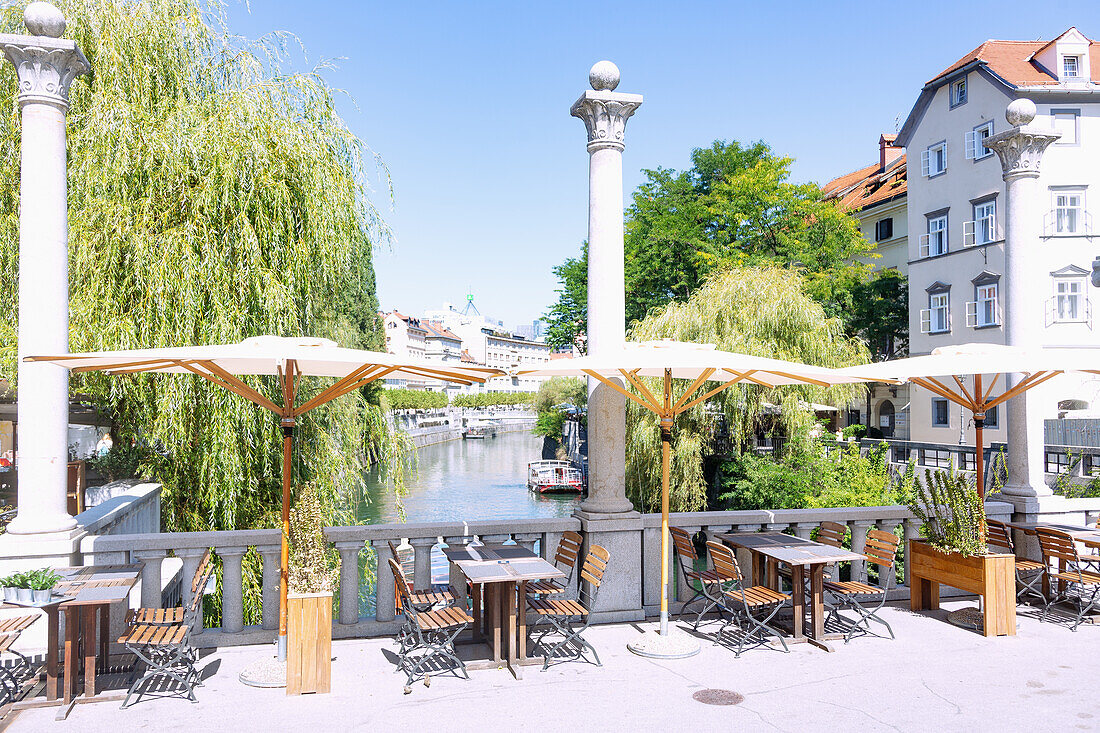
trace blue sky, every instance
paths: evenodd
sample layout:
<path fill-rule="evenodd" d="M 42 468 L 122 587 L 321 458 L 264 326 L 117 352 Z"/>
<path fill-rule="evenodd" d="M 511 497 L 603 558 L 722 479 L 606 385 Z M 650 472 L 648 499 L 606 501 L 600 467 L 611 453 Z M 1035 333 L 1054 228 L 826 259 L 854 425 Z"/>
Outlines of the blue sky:
<path fill-rule="evenodd" d="M 618 3 L 614 2 L 281 2 L 256 0 L 229 6 L 231 30 L 253 38 L 276 30 L 296 33 L 306 50 L 294 65 L 307 68 L 321 59 L 338 59 L 327 81 L 351 95 L 339 103 L 347 123 L 389 166 L 396 194 L 392 210 L 384 187 L 376 186 L 374 199 L 397 234 L 394 246 L 375 253 L 381 307 L 417 313 L 447 301 L 461 303 L 469 287 L 481 312 L 513 325 L 537 318 L 555 299 L 552 266 L 577 253 L 587 230 L 587 157 L 583 124 L 567 114 L 570 105 L 587 86 L 587 69 L 600 58 L 615 61 L 623 75 L 618 91 L 644 94 L 645 102 L 628 124 L 624 168 L 624 202 L 642 179 L 641 168 L 686 167 L 691 150 L 718 139 L 765 140 L 778 152 L 795 158 L 794 179 L 822 182 L 876 160 L 878 134 L 900 127 L 924 82 L 988 38 L 1016 39 L 1053 38 L 1073 24 L 1089 37 L 1100 37 L 1100 6 L 1088 2 L 1061 5 L 1009 2 Z"/>

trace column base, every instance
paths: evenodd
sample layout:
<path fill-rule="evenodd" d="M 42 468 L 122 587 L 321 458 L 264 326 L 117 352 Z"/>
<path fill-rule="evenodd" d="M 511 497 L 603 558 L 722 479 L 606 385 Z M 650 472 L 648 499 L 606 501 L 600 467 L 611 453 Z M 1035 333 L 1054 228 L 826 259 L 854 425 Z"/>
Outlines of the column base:
<path fill-rule="evenodd" d="M 30 516 L 26 517 L 18 515 L 11 521 L 6 530 L 5 534 L 26 536 L 58 534 L 70 532 L 78 529 L 78 524 L 75 518 L 67 514 L 62 514 L 55 516 L 40 517 Z"/>
<path fill-rule="evenodd" d="M 1054 496 L 1053 491 L 1045 483 L 1041 482 L 1039 486 L 1035 486 L 1028 484 L 1009 484 L 1004 486 L 1000 492 L 1003 496 L 1008 497 L 1037 498 Z"/>
<path fill-rule="evenodd" d="M 0 536 L 0 573 L 6 573 L 22 570 L 36 569 L 47 566 L 66 566 L 82 564 L 80 548 L 80 541 L 86 534 L 83 529 L 75 528 L 67 531 L 29 534 L 17 534 L 6 533 Z"/>

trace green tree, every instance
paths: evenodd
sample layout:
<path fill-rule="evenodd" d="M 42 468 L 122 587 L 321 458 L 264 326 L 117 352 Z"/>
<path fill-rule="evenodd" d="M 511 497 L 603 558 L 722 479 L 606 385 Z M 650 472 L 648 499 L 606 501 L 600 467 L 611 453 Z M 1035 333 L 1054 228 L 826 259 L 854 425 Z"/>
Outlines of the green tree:
<path fill-rule="evenodd" d="M 716 345 L 720 349 L 830 367 L 848 366 L 868 361 L 868 350 L 859 340 L 847 337 L 841 320 L 828 317 L 822 307 L 804 292 L 804 278 L 781 267 L 735 267 L 714 274 L 684 302 L 669 303 L 633 326 L 630 340 L 641 341 L 663 338 Z M 702 467 L 704 441 L 713 419 L 713 409 L 723 412 L 737 444 L 747 446 L 758 432 L 776 428 L 789 436 L 805 435 L 814 416 L 801 405 L 809 402 L 843 404 L 863 394 L 864 386 L 842 385 L 825 388 L 806 385 L 767 390 L 751 384 L 733 386 L 676 418 L 669 501 L 674 511 L 697 511 L 707 508 L 707 496 Z M 660 488 L 660 432 L 653 414 L 629 401 L 627 411 L 627 493 L 639 510 L 651 510 L 658 504 Z M 778 403 L 781 408 L 777 426 L 763 416 L 763 403 Z M 656 380 L 651 380 L 650 389 L 659 389 Z M 678 382 L 678 389 L 685 389 L 687 382 Z"/>
<path fill-rule="evenodd" d="M 888 269 L 879 272 L 869 279 L 855 283 L 850 291 L 851 302 L 846 320 L 849 333 L 866 341 L 875 361 L 907 356 L 908 352 L 908 326 L 909 312 L 907 279 L 896 270 Z"/>
<path fill-rule="evenodd" d="M 381 392 L 381 401 L 383 408 L 388 410 L 411 409 L 435 409 L 447 407 L 449 403 L 448 396 L 443 392 L 435 392 L 422 390 L 400 389 L 388 389 Z"/>
<path fill-rule="evenodd" d="M 281 70 L 283 37 L 248 42 L 228 32 L 222 5 L 201 0 L 88 0 L 61 2 L 71 36 L 91 61 L 93 73 L 73 83 L 68 123 L 71 309 L 71 347 L 74 351 L 234 342 L 260 334 L 324 336 L 354 347 L 381 347 L 371 247 L 386 241 L 389 232 L 369 200 L 364 163 L 370 152 L 339 118 L 322 67 L 306 74 Z M 110 378 L 94 375 L 75 375 L 71 386 L 116 416 L 116 443 L 145 446 L 142 471 L 164 483 L 163 520 L 167 531 L 222 530 L 275 525 L 280 493 L 281 439 L 273 416 L 247 401 L 196 378 L 152 375 Z M 402 443 L 391 438 L 379 408 L 357 392 L 312 412 L 301 421 L 292 468 L 297 481 L 314 481 L 326 498 L 359 482 L 362 460 L 400 460 Z M 18 187 L 11 178 L 0 189 L 0 310 L 14 315 L 18 269 Z M 19 168 L 20 128 L 15 75 L 9 67 L 0 74 L 0 95 L 8 109 L 0 118 L 0 169 L 10 177 Z M 11 316 L 0 321 L 0 377 L 15 381 L 16 323 Z M 21 32 L 21 6 L 0 11 L 0 31 Z M 250 621 L 255 619 L 259 590 L 258 573 L 250 572 L 247 600 Z M 248 382 L 273 399 L 281 400 L 273 379 L 248 377 Z M 325 380 L 302 380 L 302 399 L 317 393 Z M 259 563 L 250 554 L 245 568 L 256 572 Z"/>
<path fill-rule="evenodd" d="M 583 242 L 580 257 L 567 259 L 560 265 L 554 267 L 553 271 L 559 282 L 558 300 L 542 318 L 547 323 L 546 338 L 547 342 L 551 347 L 565 349 L 571 348 L 576 342 L 577 336 L 587 332 L 587 291 L 588 243 Z"/>
<path fill-rule="evenodd" d="M 628 323 L 644 318 L 650 311 L 669 302 L 686 301 L 711 273 L 729 266 L 778 265 L 790 267 L 805 276 L 805 290 L 826 308 L 827 315 L 844 317 L 851 302 L 848 290 L 866 278 L 869 267 L 853 260 L 871 248 L 861 235 L 856 222 L 812 184 L 797 184 L 790 181 L 791 158 L 776 155 L 767 144 L 715 141 L 710 147 L 693 150 L 691 167 L 684 171 L 661 168 L 644 171 L 646 179 L 633 194 L 626 216 L 625 248 L 626 316 Z M 570 258 L 554 270 L 559 280 L 558 301 L 546 316 L 551 334 L 562 334 L 555 343 L 566 345 L 565 337 L 584 322 L 582 296 L 587 288 L 587 259 Z"/>

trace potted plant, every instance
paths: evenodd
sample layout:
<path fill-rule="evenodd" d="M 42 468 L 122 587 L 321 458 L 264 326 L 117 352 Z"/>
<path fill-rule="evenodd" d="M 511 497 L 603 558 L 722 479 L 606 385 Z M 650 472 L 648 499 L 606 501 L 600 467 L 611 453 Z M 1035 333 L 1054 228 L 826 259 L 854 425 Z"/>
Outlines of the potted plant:
<path fill-rule="evenodd" d="M 0 579 L 0 589 L 2 589 L 2 593 L 0 593 L 0 599 L 7 601 L 11 601 L 16 600 L 16 579 L 14 574 Z"/>
<path fill-rule="evenodd" d="M 928 470 L 923 483 L 914 481 L 915 494 L 908 507 L 922 522 L 920 532 L 923 539 L 910 541 L 906 559 L 910 574 L 910 602 L 912 611 L 938 608 L 940 583 L 983 596 L 983 632 L 985 636 L 1015 635 L 1015 558 L 1010 554 L 990 553 L 987 548 L 984 504 L 971 479 L 961 473 Z"/>
<path fill-rule="evenodd" d="M 289 571 L 288 618 L 287 694 L 326 693 L 330 691 L 332 620 L 332 596 L 339 570 L 339 561 L 322 533 L 324 526 L 322 504 L 316 484 L 306 483 L 299 488 L 297 500 L 290 513 L 290 540 L 291 549 Z"/>
<path fill-rule="evenodd" d="M 32 602 L 36 604 L 45 604 L 49 602 L 51 597 L 53 588 L 61 578 L 58 574 L 48 568 L 44 568 L 39 570 L 28 572 L 25 576 L 25 581 L 32 594 Z"/>
<path fill-rule="evenodd" d="M 29 573 L 24 572 L 11 575 L 8 581 L 12 582 L 15 591 L 15 600 L 21 603 L 33 603 L 33 592 L 29 585 Z"/>

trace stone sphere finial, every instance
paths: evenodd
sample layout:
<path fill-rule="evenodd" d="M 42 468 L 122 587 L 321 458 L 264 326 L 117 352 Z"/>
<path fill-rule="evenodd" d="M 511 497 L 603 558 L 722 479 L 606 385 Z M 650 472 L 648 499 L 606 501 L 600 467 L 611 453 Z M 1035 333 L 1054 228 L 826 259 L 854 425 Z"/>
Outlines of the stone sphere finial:
<path fill-rule="evenodd" d="M 612 91 L 618 86 L 620 79 L 620 73 L 618 68 L 613 62 L 606 60 L 598 62 L 591 67 L 589 75 L 590 84 L 595 91 Z"/>
<path fill-rule="evenodd" d="M 44 36 L 58 38 L 66 31 L 66 21 L 60 10 L 52 4 L 38 0 L 29 4 L 24 11 L 24 23 L 30 34 L 37 36 Z"/>
<path fill-rule="evenodd" d="M 1032 122 L 1036 116 L 1037 112 L 1036 105 L 1029 99 L 1021 98 L 1013 101 L 1007 106 L 1005 116 L 1009 124 L 1013 126 L 1021 126 L 1026 125 Z"/>

